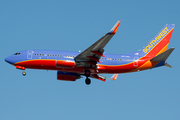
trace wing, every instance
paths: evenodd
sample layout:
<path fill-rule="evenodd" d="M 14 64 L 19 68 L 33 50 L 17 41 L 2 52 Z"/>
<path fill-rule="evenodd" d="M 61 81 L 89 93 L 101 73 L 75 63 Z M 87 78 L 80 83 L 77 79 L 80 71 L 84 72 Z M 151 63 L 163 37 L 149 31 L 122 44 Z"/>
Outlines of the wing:
<path fill-rule="evenodd" d="M 88 67 L 92 66 L 92 67 L 96 68 L 97 61 L 98 62 L 100 63 L 99 59 L 102 57 L 100 56 L 105 57 L 103 54 L 104 53 L 104 49 L 103 49 L 113 36 L 116 32 L 120 24 L 120 21 L 118 21 L 110 31 L 97 41 L 88 48 L 81 53 L 75 57 L 76 65 L 76 66 L 81 67 Z"/>
<path fill-rule="evenodd" d="M 105 82 L 105 80 L 116 80 L 118 76 L 118 74 L 112 74 L 114 75 L 110 78 L 107 78 L 101 75 L 95 74 L 93 74 L 89 77 L 101 80 Z"/>

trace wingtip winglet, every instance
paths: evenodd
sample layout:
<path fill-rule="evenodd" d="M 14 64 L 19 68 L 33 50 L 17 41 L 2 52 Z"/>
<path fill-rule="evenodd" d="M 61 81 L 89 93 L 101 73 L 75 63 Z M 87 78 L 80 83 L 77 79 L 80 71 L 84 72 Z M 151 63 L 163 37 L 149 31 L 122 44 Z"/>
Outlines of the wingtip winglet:
<path fill-rule="evenodd" d="M 121 22 L 122 21 L 118 21 L 113 27 L 108 34 L 113 35 L 115 34 Z"/>
<path fill-rule="evenodd" d="M 118 74 L 114 74 L 111 78 L 112 80 L 116 80 L 118 76 Z"/>

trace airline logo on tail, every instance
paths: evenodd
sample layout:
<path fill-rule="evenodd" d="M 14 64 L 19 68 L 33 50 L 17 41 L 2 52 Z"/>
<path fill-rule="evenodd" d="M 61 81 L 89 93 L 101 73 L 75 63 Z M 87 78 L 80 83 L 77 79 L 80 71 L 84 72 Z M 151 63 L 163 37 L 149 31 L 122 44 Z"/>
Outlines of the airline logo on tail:
<path fill-rule="evenodd" d="M 158 42 L 159 44 L 159 40 L 160 42 L 162 38 L 168 33 L 169 29 L 166 27 L 158 34 L 160 35 L 158 35 L 146 46 L 143 50 L 144 53 L 146 53 L 150 51 Z"/>

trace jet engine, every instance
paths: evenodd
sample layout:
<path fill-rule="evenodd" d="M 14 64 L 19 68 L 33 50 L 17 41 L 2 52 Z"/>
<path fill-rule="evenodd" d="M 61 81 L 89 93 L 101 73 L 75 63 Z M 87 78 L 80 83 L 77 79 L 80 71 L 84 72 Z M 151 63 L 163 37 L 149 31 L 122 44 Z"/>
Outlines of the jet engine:
<path fill-rule="evenodd" d="M 57 71 L 57 80 L 71 81 L 76 81 L 76 79 L 80 79 L 80 75 L 76 73 L 67 72 Z"/>
<path fill-rule="evenodd" d="M 75 61 L 73 60 L 56 60 L 56 67 L 61 68 L 70 68 L 75 67 Z"/>

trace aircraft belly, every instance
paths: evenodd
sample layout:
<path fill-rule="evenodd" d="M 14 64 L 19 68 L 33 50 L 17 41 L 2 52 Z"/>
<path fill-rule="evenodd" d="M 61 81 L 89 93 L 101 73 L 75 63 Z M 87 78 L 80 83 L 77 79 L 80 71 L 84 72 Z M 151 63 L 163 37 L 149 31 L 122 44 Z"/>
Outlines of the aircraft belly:
<path fill-rule="evenodd" d="M 120 65 L 98 65 L 98 67 L 97 69 L 93 68 L 89 68 L 92 74 L 96 74 L 109 73 L 121 73 L 134 72 L 142 70 L 144 70 L 148 69 L 152 67 L 152 63 L 150 61 L 146 60 L 140 60 L 139 62 L 138 60 L 138 65 L 136 66 L 135 67 L 133 62 L 128 64 Z M 85 67 L 81 67 L 65 68 L 58 68 L 56 65 L 56 60 L 50 59 L 51 60 L 43 59 L 38 59 L 34 60 L 31 60 L 23 61 L 13 64 L 16 66 L 22 66 L 26 68 L 35 69 L 53 70 L 55 70 L 68 72 L 72 72 L 82 74 L 84 74 Z"/>
<path fill-rule="evenodd" d="M 145 70 L 151 68 L 152 68 L 153 65 L 152 64 L 149 59 L 147 59 L 141 58 L 140 60 L 132 62 L 128 64 L 116 65 L 98 65 L 98 71 L 101 73 L 122 73 L 133 72 Z M 136 62 L 136 64 L 133 63 Z"/>

